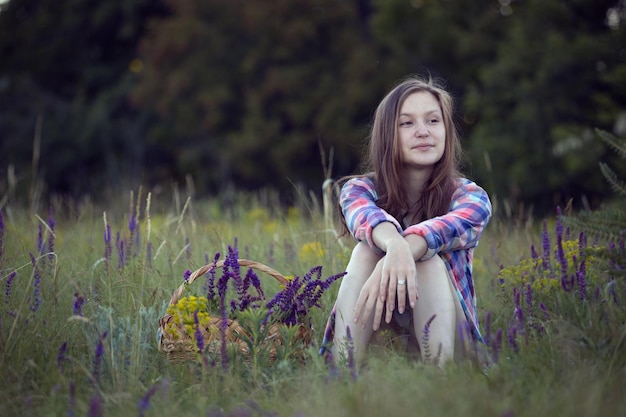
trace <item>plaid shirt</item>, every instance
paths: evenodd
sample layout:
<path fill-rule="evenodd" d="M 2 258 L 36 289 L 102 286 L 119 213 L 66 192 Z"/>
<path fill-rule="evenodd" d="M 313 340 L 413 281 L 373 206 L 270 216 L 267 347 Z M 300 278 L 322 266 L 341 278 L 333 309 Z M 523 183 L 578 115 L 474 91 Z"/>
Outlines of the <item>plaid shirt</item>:
<path fill-rule="evenodd" d="M 372 233 L 374 227 L 383 222 L 391 222 L 402 235 L 417 234 L 426 239 L 428 250 L 420 260 L 426 260 L 436 255 L 440 255 L 449 271 L 461 305 L 465 314 L 473 336 L 477 340 L 482 341 L 476 309 L 476 298 L 472 274 L 473 252 L 478 243 L 480 237 L 492 214 L 492 208 L 487 193 L 475 183 L 465 178 L 459 178 L 457 182 L 458 186 L 453 195 L 448 213 L 405 228 L 391 215 L 376 205 L 378 196 L 371 178 L 361 177 L 352 179 L 342 186 L 340 201 L 344 218 L 352 236 L 358 241 L 365 241 L 377 252 L 384 254 L 373 242 Z M 331 341 L 334 328 L 334 308 L 325 331 L 323 346 Z"/>

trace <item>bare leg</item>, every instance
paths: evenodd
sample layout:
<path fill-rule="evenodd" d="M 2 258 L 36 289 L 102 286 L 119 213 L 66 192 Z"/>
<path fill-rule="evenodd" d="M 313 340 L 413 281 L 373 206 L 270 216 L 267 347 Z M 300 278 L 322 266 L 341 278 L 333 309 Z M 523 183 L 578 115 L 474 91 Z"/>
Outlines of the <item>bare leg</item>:
<path fill-rule="evenodd" d="M 338 293 L 336 303 L 335 333 L 334 342 L 337 357 L 346 357 L 346 329 L 349 325 L 354 346 L 355 363 L 360 363 L 363 358 L 367 344 L 373 332 L 373 317 L 369 319 L 364 329 L 353 321 L 354 309 L 362 287 L 374 269 L 381 256 L 377 254 L 365 243 L 357 243 L 353 251 L 346 270 L 347 274 L 343 278 Z"/>
<path fill-rule="evenodd" d="M 449 360 L 454 360 L 457 326 L 457 322 L 465 319 L 453 287 L 451 283 L 445 263 L 438 255 L 426 261 L 416 263 L 419 297 L 413 310 L 414 330 L 422 355 L 422 359 L 426 362 L 436 362 L 440 367 Z M 427 325 L 429 329 L 427 339 L 424 331 Z M 436 317 L 428 324 L 433 316 Z"/>

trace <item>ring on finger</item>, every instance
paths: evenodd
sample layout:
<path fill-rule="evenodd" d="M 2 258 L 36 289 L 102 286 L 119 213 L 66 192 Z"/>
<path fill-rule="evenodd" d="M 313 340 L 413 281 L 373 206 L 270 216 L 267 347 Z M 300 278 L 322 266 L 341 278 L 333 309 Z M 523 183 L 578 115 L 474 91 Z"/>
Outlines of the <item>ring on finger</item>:
<path fill-rule="evenodd" d="M 399 285 L 404 285 L 406 284 L 406 280 L 398 280 L 397 283 Z"/>

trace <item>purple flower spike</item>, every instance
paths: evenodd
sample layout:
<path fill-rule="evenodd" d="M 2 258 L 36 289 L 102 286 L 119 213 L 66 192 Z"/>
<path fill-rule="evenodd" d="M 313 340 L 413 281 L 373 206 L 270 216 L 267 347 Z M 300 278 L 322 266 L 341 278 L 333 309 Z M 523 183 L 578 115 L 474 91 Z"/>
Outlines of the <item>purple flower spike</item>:
<path fill-rule="evenodd" d="M 358 373 L 356 367 L 354 351 L 354 342 L 351 333 L 350 327 L 346 325 L 346 336 L 348 344 L 348 367 L 350 370 L 351 376 L 354 380 L 358 377 Z"/>
<path fill-rule="evenodd" d="M 84 304 L 85 300 L 83 296 L 80 293 L 76 292 L 74 296 L 73 309 L 73 315 L 77 316 L 81 316 L 83 315 L 82 311 L 82 307 Z"/>
<path fill-rule="evenodd" d="M 99 338 L 98 342 L 96 346 L 93 364 L 93 376 L 94 382 L 98 382 L 101 363 L 102 361 L 102 357 L 104 353 L 104 341 L 108 335 L 106 330 Z"/>
<path fill-rule="evenodd" d="M 67 346 L 67 342 L 64 342 L 59 348 L 57 355 L 57 366 L 60 371 L 63 372 L 63 366 L 66 359 Z"/>
<path fill-rule="evenodd" d="M 48 247 L 47 249 L 49 252 L 54 252 L 55 244 L 55 233 L 54 233 L 56 222 L 54 218 L 54 213 L 52 207 L 49 210 L 49 214 L 47 222 L 48 228 L 49 228 Z M 48 256 L 51 260 L 53 257 L 52 253 Z"/>
<path fill-rule="evenodd" d="M 515 326 L 511 326 L 513 327 L 509 328 L 508 335 L 508 344 L 511 349 L 516 353 L 520 352 L 519 351 L 519 347 L 517 341 L 517 329 Z"/>
<path fill-rule="evenodd" d="M 198 314 L 198 310 L 194 311 L 194 316 L 195 330 L 194 334 L 196 341 L 196 346 L 201 354 L 204 350 L 204 340 L 203 333 L 201 329 L 201 324 L 199 323 Z"/>
<path fill-rule="evenodd" d="M 138 403 L 138 413 L 140 417 L 144 417 L 146 412 L 149 408 L 150 404 L 150 400 L 157 390 L 160 382 L 155 382 L 141 399 Z"/>
<path fill-rule="evenodd" d="M 41 294 L 41 278 L 39 269 L 34 255 L 30 252 L 31 261 L 33 268 L 33 290 L 32 303 L 30 306 L 31 311 L 36 312 L 40 306 L 42 301 Z"/>
<path fill-rule="evenodd" d="M 547 226 L 547 222 L 544 218 L 542 225 L 542 250 L 543 248 L 542 257 L 543 269 L 545 270 L 549 269 L 550 261 L 550 240 L 548 231 Z"/>
<path fill-rule="evenodd" d="M 10 299 L 12 290 L 12 284 L 17 272 L 13 270 L 9 275 L 7 279 L 5 290 L 5 303 L 8 303 Z"/>

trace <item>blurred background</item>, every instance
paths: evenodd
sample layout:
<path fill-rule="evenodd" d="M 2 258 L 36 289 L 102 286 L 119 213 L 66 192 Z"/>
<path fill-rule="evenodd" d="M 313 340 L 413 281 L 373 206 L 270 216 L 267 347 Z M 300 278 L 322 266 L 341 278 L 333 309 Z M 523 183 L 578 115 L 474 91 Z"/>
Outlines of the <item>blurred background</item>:
<path fill-rule="evenodd" d="M 413 73 L 441 79 L 454 95 L 467 158 L 465 173 L 486 188 L 494 200 L 504 201 L 509 209 L 553 213 L 555 205 L 595 208 L 613 194 L 598 168 L 599 161 L 608 162 L 623 177 L 623 160 L 596 137 L 596 127 L 622 138 L 626 136 L 626 0 L 187 0 L 0 0 L 0 205 L 37 196 L 105 200 L 112 192 L 142 186 L 153 189 L 192 184 L 197 197 L 216 196 L 228 190 L 276 189 L 286 202 L 297 188 L 319 192 L 325 176 L 336 177 L 357 172 L 372 114 L 379 100 L 397 80 Z"/>

